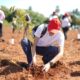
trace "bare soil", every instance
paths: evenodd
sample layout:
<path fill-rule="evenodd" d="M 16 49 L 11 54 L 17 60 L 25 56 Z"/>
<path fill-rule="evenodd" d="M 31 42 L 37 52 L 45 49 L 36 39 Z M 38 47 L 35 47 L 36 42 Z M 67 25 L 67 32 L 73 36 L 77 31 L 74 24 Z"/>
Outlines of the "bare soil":
<path fill-rule="evenodd" d="M 15 43 L 16 44 L 10 44 L 10 39 L 11 39 L 13 35 L 11 29 L 7 27 L 4 27 L 3 32 L 3 36 L 5 40 L 6 41 L 2 42 L 0 40 L 0 80 L 80 80 L 80 41 L 78 40 L 77 39 L 77 30 L 70 30 L 68 33 L 68 39 L 65 41 L 64 56 L 59 62 L 55 64 L 55 66 L 50 69 L 47 73 L 41 71 L 41 67 L 43 63 L 42 62 L 41 56 L 37 55 L 37 62 L 38 66 L 32 67 L 29 69 L 26 68 L 26 66 L 27 60 L 25 55 L 21 47 L 20 42 L 22 38 L 23 32 L 24 31 L 16 31 L 14 35 Z"/>

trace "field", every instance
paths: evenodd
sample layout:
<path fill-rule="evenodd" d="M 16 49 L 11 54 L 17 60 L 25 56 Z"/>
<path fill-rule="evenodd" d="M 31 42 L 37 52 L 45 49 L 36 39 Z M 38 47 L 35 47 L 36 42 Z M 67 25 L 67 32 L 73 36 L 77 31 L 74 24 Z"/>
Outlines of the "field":
<path fill-rule="evenodd" d="M 27 63 L 26 57 L 21 47 L 20 43 L 23 33 L 23 31 L 19 32 L 20 31 L 16 31 L 14 35 L 15 39 L 15 43 L 14 45 L 10 44 L 10 40 L 13 34 L 11 33 L 11 29 L 7 27 L 4 27 L 3 32 L 4 37 L 5 41 L 4 42 L 0 42 L 0 80 L 80 80 L 80 41 L 78 40 L 77 39 L 77 30 L 70 30 L 68 33 L 68 39 L 65 41 L 64 56 L 57 64 L 46 73 L 45 72 L 41 72 L 41 67 L 39 66 L 43 64 L 42 63 L 41 56 L 37 55 L 37 62 L 38 66 L 35 66 L 35 68 L 32 67 L 31 69 L 26 69 L 25 66 L 26 61 Z M 21 65 L 24 64 L 24 66 Z"/>

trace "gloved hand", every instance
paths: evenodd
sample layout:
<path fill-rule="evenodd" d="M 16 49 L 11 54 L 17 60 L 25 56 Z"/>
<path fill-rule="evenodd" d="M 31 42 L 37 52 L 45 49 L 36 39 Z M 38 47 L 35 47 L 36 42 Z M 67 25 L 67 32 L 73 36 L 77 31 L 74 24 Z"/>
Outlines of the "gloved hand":
<path fill-rule="evenodd" d="M 48 63 L 44 65 L 42 71 L 43 71 L 47 72 L 50 68 L 50 63 L 48 61 Z"/>

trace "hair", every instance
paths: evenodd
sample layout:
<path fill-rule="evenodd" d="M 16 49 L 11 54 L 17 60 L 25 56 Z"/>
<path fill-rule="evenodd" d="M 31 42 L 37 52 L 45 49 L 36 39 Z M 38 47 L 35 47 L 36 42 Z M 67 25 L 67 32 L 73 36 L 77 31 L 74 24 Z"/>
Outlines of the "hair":
<path fill-rule="evenodd" d="M 67 16 L 63 15 L 62 18 L 63 19 Z"/>
<path fill-rule="evenodd" d="M 44 23 L 49 23 L 49 19 L 47 17 L 47 19 L 42 22 Z"/>
<path fill-rule="evenodd" d="M 26 21 L 30 21 L 30 16 L 28 15 L 25 16 Z"/>

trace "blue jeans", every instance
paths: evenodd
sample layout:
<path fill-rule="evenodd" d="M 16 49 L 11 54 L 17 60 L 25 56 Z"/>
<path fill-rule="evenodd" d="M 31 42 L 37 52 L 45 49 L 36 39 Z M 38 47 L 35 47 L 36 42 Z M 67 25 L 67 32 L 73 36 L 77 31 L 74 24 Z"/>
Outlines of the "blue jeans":
<path fill-rule="evenodd" d="M 67 27 L 62 28 L 64 35 L 66 41 L 67 38 L 67 33 L 69 29 L 69 26 L 65 26 Z"/>
<path fill-rule="evenodd" d="M 32 61 L 32 57 L 31 48 L 31 44 L 29 40 L 25 38 L 26 39 L 22 39 L 21 41 L 21 45 L 24 52 L 27 58 L 27 59 L 29 65 Z"/>
<path fill-rule="evenodd" d="M 53 46 L 43 47 L 36 46 L 36 53 L 42 56 L 43 56 L 42 59 L 44 63 L 45 64 L 54 58 L 59 52 L 59 51 L 58 47 Z M 24 38 L 21 42 L 22 47 L 27 57 L 28 62 L 29 64 L 32 60 L 31 46 L 30 41 L 25 39 Z"/>
<path fill-rule="evenodd" d="M 43 56 L 42 59 L 45 65 L 47 63 L 55 57 L 59 52 L 59 51 L 58 47 L 52 46 L 45 47 L 41 47 L 37 46 L 36 49 L 36 53 L 37 53 Z"/>
<path fill-rule="evenodd" d="M 3 32 L 2 29 L 2 23 L 0 23 L 0 36 L 1 38 L 3 34 L 1 33 Z"/>

